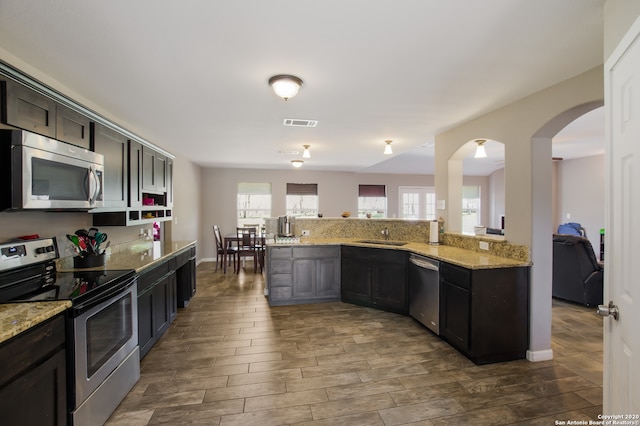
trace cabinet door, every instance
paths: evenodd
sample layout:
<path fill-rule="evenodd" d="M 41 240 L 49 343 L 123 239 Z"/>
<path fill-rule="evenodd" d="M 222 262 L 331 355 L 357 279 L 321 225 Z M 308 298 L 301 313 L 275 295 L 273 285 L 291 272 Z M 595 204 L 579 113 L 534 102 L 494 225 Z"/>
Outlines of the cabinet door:
<path fill-rule="evenodd" d="M 316 262 L 316 296 L 321 297 L 340 297 L 340 262 L 339 258 L 327 258 L 325 259 L 318 259 Z"/>
<path fill-rule="evenodd" d="M 86 116 L 58 103 L 56 111 L 56 139 L 84 148 L 88 150 L 91 149 L 90 140 L 91 142 L 90 134 L 91 120 Z"/>
<path fill-rule="evenodd" d="M 313 259 L 293 259 L 293 298 L 311 298 L 315 296 L 316 292 L 316 261 Z"/>
<path fill-rule="evenodd" d="M 167 157 L 158 153 L 156 153 L 154 157 L 154 176 L 155 188 L 157 192 L 165 192 L 167 189 Z"/>
<path fill-rule="evenodd" d="M 0 390 L 0 413 L 2 413 L 2 423 L 8 425 L 36 425 L 40 426 L 67 425 L 66 369 L 66 352 L 61 350 L 40 364 L 35 366 L 19 378 Z"/>
<path fill-rule="evenodd" d="M 173 322 L 173 321 L 177 315 L 178 300 L 177 291 L 177 276 L 174 271 L 168 278 L 167 285 L 167 292 L 168 296 L 167 299 L 167 308 L 169 320 L 169 324 Z"/>
<path fill-rule="evenodd" d="M 2 112 L 2 121 L 7 124 L 47 136 L 52 138 L 56 138 L 56 107 L 57 103 L 53 100 L 27 87 L 9 80 L 2 83 L 3 97 L 5 101 Z"/>
<path fill-rule="evenodd" d="M 153 316 L 153 310 L 152 310 L 154 299 L 154 293 L 151 289 L 138 295 L 138 336 L 140 351 L 140 358 L 142 359 L 155 343 L 154 336 L 155 338 Z"/>
<path fill-rule="evenodd" d="M 99 124 L 95 124 L 94 151 L 104 155 L 104 201 L 105 207 L 127 207 L 128 201 L 128 187 L 127 176 L 128 154 L 128 141 L 127 137 L 111 129 Z"/>
<path fill-rule="evenodd" d="M 371 301 L 371 296 L 370 273 L 369 262 L 363 258 L 346 255 L 344 250 L 341 261 L 341 296 L 344 301 L 364 302 L 366 303 Z"/>
<path fill-rule="evenodd" d="M 169 276 L 167 276 L 154 286 L 153 291 L 154 297 L 152 309 L 153 313 L 155 341 L 167 330 L 171 321 L 171 300 L 169 280 Z"/>
<path fill-rule="evenodd" d="M 400 313 L 408 313 L 407 284 L 407 267 L 406 263 L 378 262 L 372 263 L 372 302 L 382 308 L 394 311 Z"/>
<path fill-rule="evenodd" d="M 463 351 L 468 351 L 470 347 L 470 318 L 471 296 L 470 290 L 453 284 L 445 280 L 441 280 L 440 293 L 440 330 L 441 336 L 454 346 Z"/>
<path fill-rule="evenodd" d="M 129 166 L 128 170 L 129 190 L 129 206 L 135 208 L 142 206 L 142 165 L 143 161 L 142 146 L 140 143 L 133 141 L 129 141 Z"/>
<path fill-rule="evenodd" d="M 166 166 L 166 205 L 169 209 L 173 207 L 173 160 L 167 157 Z"/>
<path fill-rule="evenodd" d="M 155 161 L 155 151 L 143 145 L 142 150 L 142 159 L 141 182 L 141 187 L 143 191 L 156 191 L 155 175 L 154 171 Z"/>

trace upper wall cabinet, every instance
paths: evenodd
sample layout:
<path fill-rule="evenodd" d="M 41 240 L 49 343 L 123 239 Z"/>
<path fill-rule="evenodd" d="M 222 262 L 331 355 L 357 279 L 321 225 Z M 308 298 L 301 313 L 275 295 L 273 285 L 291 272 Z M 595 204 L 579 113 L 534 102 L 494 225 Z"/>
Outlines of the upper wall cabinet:
<path fill-rule="evenodd" d="M 160 194 L 165 192 L 167 187 L 167 157 L 146 146 L 142 146 L 142 190 L 146 192 Z"/>
<path fill-rule="evenodd" d="M 56 138 L 56 102 L 53 100 L 13 81 L 8 80 L 2 82 L 2 121 L 6 124 L 44 135 L 52 138 Z"/>
<path fill-rule="evenodd" d="M 128 204 L 128 185 L 127 176 L 128 154 L 128 138 L 121 134 L 103 125 L 96 123 L 94 126 L 94 151 L 104 155 L 104 203 L 106 208 L 121 207 L 126 208 Z"/>
<path fill-rule="evenodd" d="M 88 149 L 90 149 L 91 132 L 90 130 L 92 122 L 88 117 L 65 106 L 58 104 L 56 107 L 56 139 Z"/>
<path fill-rule="evenodd" d="M 6 124 L 40 134 L 90 150 L 90 130 L 91 120 L 86 116 L 67 107 L 44 95 L 16 82 L 8 80 L 2 82 L 2 122 Z"/>

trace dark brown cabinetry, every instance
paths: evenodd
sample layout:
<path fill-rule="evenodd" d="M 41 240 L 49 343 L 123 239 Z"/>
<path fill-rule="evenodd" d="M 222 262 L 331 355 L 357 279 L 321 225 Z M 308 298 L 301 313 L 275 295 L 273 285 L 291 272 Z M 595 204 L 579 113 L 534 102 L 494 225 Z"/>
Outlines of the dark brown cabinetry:
<path fill-rule="evenodd" d="M 184 308 L 188 306 L 189 302 L 196 292 L 196 250 L 194 246 L 177 254 L 175 258 L 176 262 L 177 294 L 177 303 L 179 308 Z"/>
<path fill-rule="evenodd" d="M 141 360 L 167 329 L 177 314 L 177 292 L 175 271 L 169 269 L 169 261 L 166 261 L 152 269 L 141 274 L 138 278 L 138 335 Z"/>
<path fill-rule="evenodd" d="M 64 313 L 53 318 L 19 335 L 0 346 L 0 364 L 2 368 L 0 372 L 0 414 L 3 424 L 12 425 L 67 425 L 66 341 Z"/>
<path fill-rule="evenodd" d="M 57 103 L 52 99 L 37 92 L 25 86 L 10 80 L 0 82 L 2 91 L 2 121 L 6 124 L 30 131 L 53 138 L 56 138 L 56 107 Z"/>
<path fill-rule="evenodd" d="M 152 149 L 144 146 L 142 148 L 142 182 L 141 186 L 143 192 L 156 193 L 161 194 L 165 192 L 167 187 L 167 157 Z"/>
<path fill-rule="evenodd" d="M 9 125 L 46 136 L 90 150 L 91 131 L 90 130 L 91 122 L 90 118 L 28 87 L 10 80 L 0 82 L 2 86 L 2 122 Z"/>
<path fill-rule="evenodd" d="M 481 364 L 525 358 L 528 345 L 528 267 L 471 270 L 442 262 L 440 266 L 440 336 L 476 363 Z"/>
<path fill-rule="evenodd" d="M 127 207 L 128 201 L 128 181 L 127 177 L 128 155 L 128 141 L 127 137 L 101 124 L 94 124 L 94 151 L 104 156 L 104 203 L 104 208 Z"/>
<path fill-rule="evenodd" d="M 396 250 L 344 246 L 342 250 L 341 271 L 341 296 L 343 301 L 408 315 L 407 280 L 408 253 Z"/>
<path fill-rule="evenodd" d="M 56 139 L 87 149 L 91 149 L 91 121 L 88 117 L 65 106 L 58 104 L 56 108 Z"/>

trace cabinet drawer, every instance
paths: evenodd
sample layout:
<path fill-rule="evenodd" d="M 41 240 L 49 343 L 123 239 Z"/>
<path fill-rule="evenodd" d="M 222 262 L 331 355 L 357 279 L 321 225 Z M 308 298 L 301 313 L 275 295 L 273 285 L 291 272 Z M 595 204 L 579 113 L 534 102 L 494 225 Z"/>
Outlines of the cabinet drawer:
<path fill-rule="evenodd" d="M 338 258 L 340 254 L 339 247 L 327 246 L 329 247 L 297 247 L 293 249 L 293 255 L 296 259 L 301 258 L 311 258 L 315 259 L 322 258 Z"/>
<path fill-rule="evenodd" d="M 279 287 L 292 287 L 292 274 L 270 274 L 270 282 L 269 284 L 270 288 Z"/>
<path fill-rule="evenodd" d="M 0 346 L 2 349 L 0 352 L 0 362 L 2 366 L 0 373 L 0 387 L 9 381 L 43 359 L 47 357 L 55 351 L 64 348 L 66 339 L 65 326 L 65 314 L 60 314 L 49 320 L 32 328 L 32 329 L 20 334 L 8 342 Z"/>
<path fill-rule="evenodd" d="M 290 300 L 292 296 L 292 288 L 290 287 L 276 287 L 270 289 L 269 296 L 271 300 L 275 301 Z"/>
<path fill-rule="evenodd" d="M 159 265 L 142 273 L 138 279 L 138 295 L 142 292 L 147 288 L 152 285 L 161 278 L 169 273 L 169 262 L 164 262 Z"/>
<path fill-rule="evenodd" d="M 269 272 L 272 274 L 276 274 L 280 273 L 289 274 L 292 272 L 292 261 L 289 259 L 276 259 L 270 259 L 270 265 Z"/>
<path fill-rule="evenodd" d="M 464 268 L 459 267 L 446 263 L 442 262 L 440 265 L 440 275 L 442 280 L 461 287 L 467 289 L 471 289 L 471 270 Z"/>
<path fill-rule="evenodd" d="M 292 256 L 292 251 L 291 247 L 270 247 L 269 250 L 269 254 L 271 258 L 283 258 L 290 259 Z"/>

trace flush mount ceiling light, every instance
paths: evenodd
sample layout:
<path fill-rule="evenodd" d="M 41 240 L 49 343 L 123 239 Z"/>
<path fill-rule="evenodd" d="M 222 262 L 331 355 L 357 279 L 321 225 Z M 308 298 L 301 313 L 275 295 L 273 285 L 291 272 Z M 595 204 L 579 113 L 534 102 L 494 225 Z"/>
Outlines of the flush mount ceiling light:
<path fill-rule="evenodd" d="M 310 150 L 309 149 L 310 145 L 303 145 L 304 149 L 302 157 L 305 158 L 311 158 Z"/>
<path fill-rule="evenodd" d="M 485 141 L 487 140 L 479 139 L 475 141 L 477 144 L 476 150 L 474 156 L 474 158 L 486 158 L 487 156 L 484 146 Z"/>
<path fill-rule="evenodd" d="M 393 152 L 391 146 L 392 140 L 385 140 L 386 145 L 384 150 L 384 154 L 388 155 L 393 154 Z"/>
<path fill-rule="evenodd" d="M 296 168 L 300 168 L 303 165 L 304 161 L 302 160 L 296 159 L 298 160 L 291 160 L 292 166 Z"/>
<path fill-rule="evenodd" d="M 269 78 L 269 84 L 277 95 L 282 98 L 286 101 L 290 98 L 296 96 L 304 82 L 299 78 L 295 76 L 289 75 L 277 75 Z"/>

